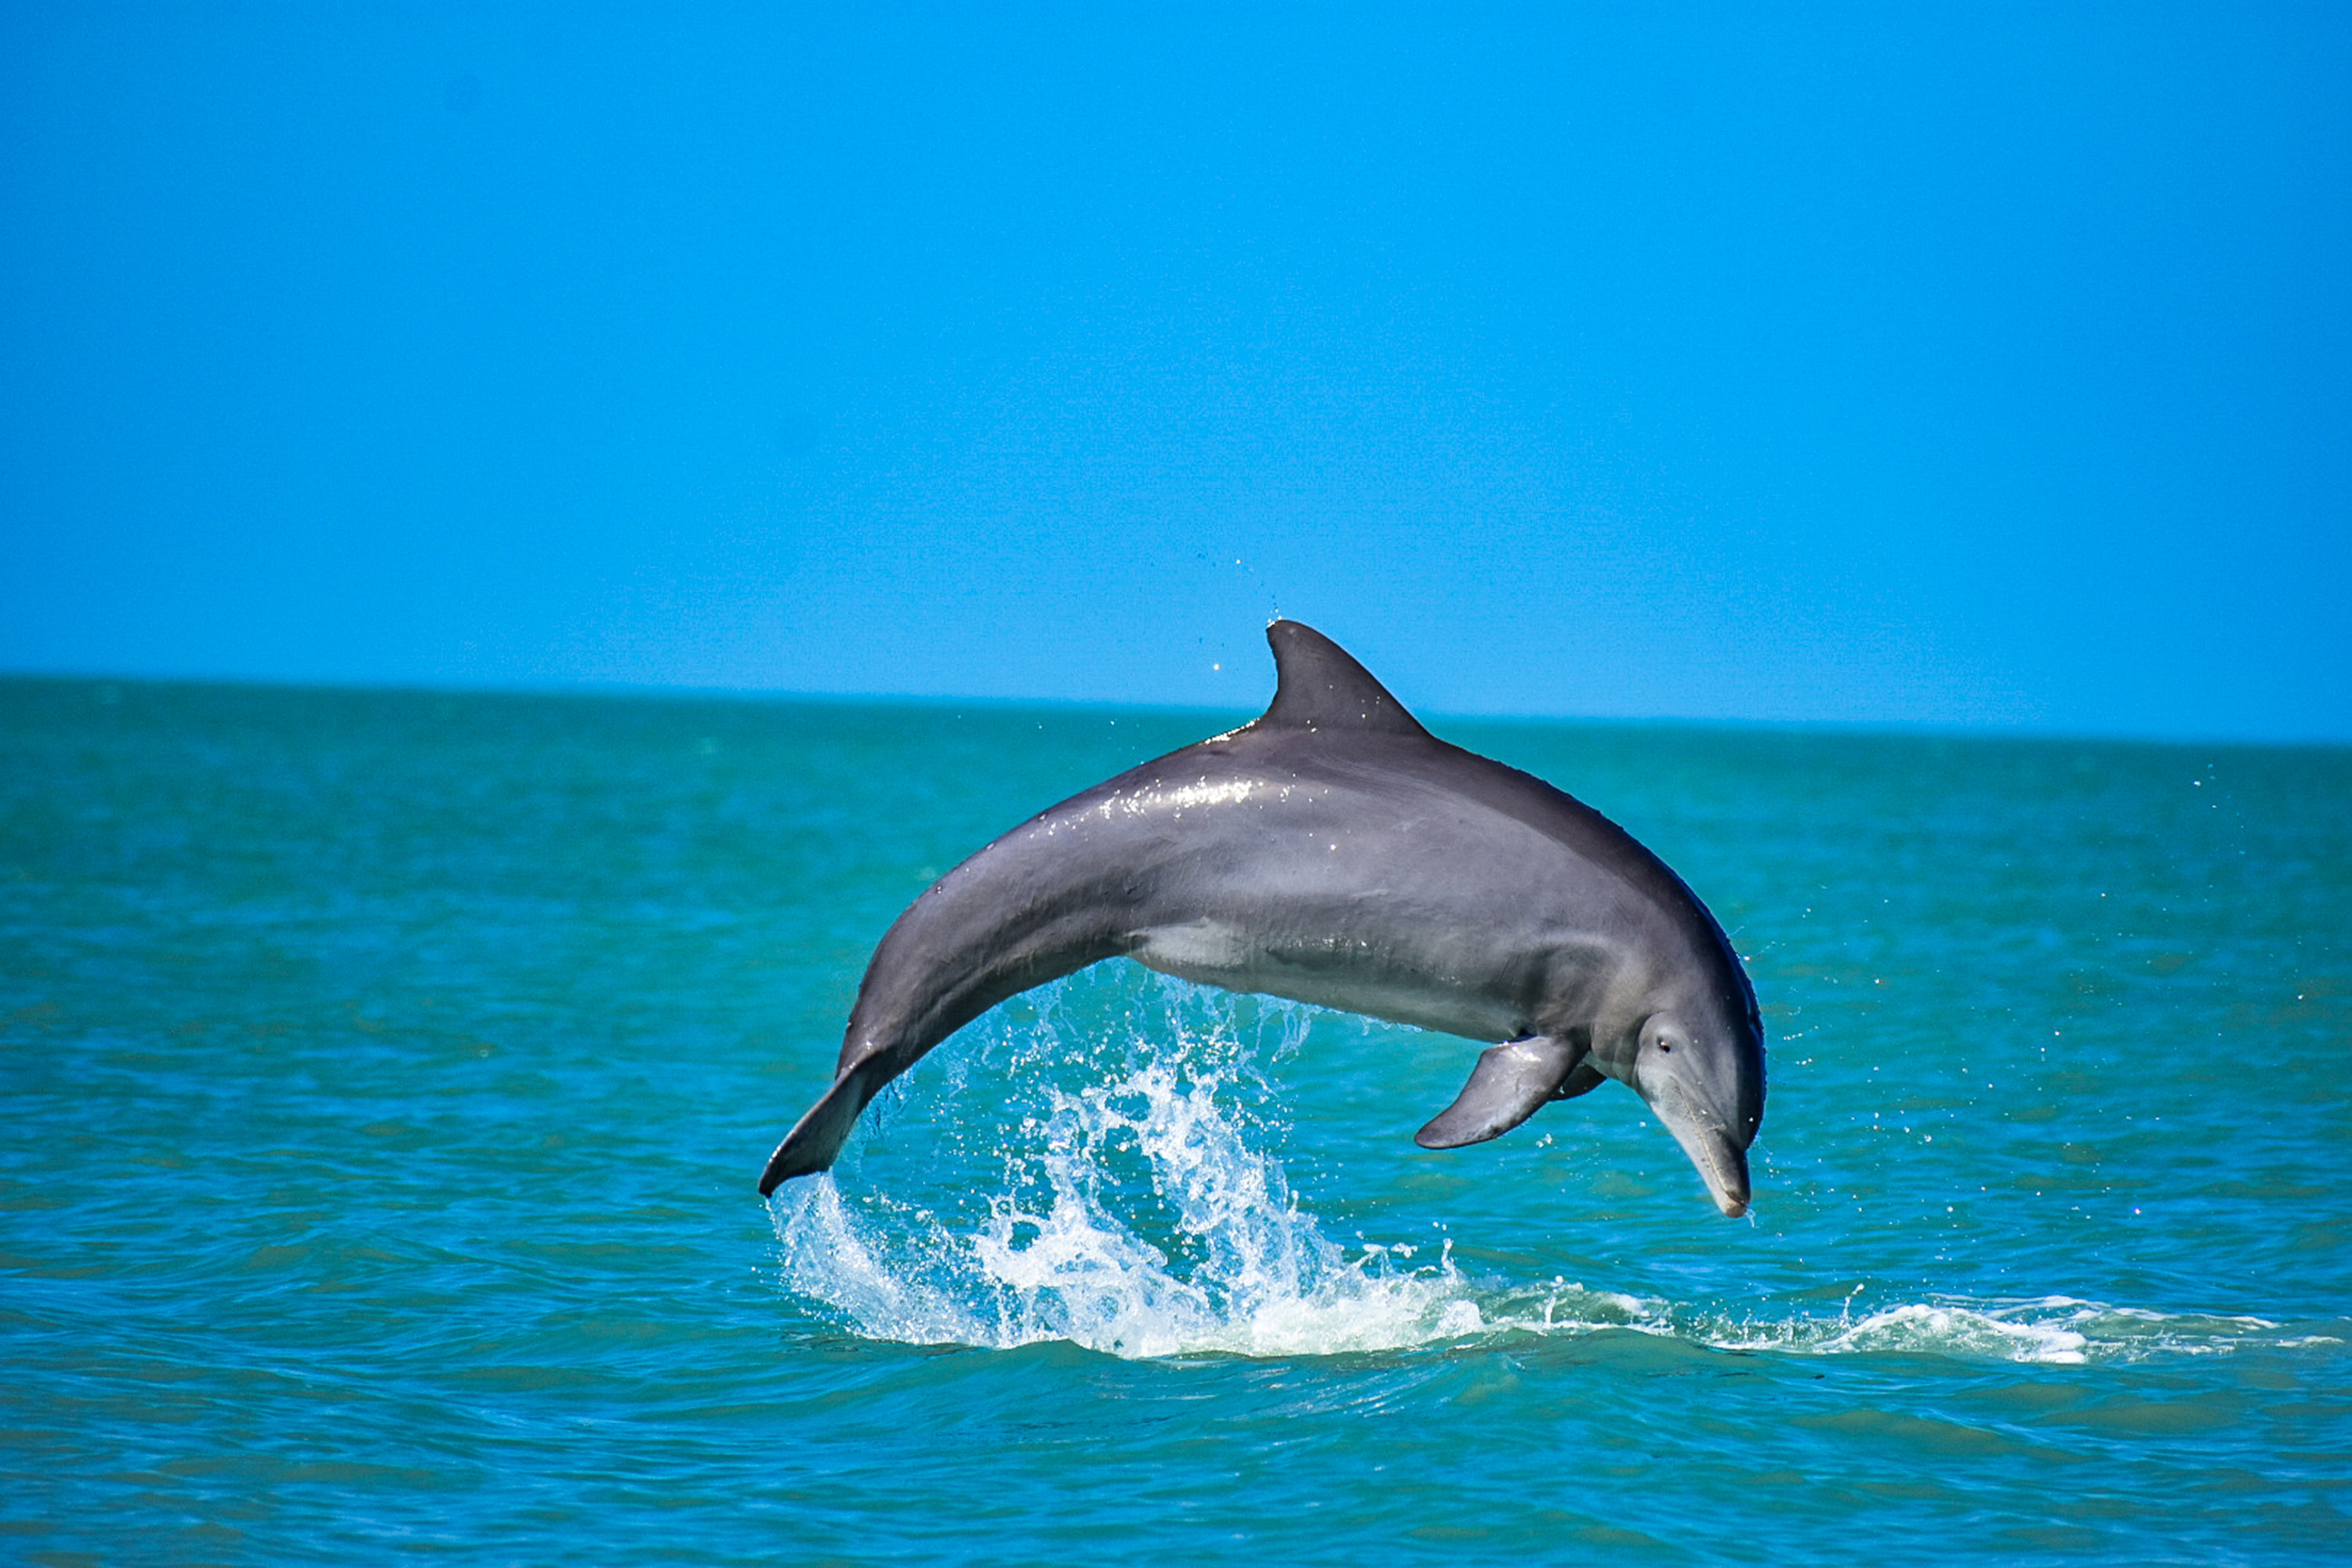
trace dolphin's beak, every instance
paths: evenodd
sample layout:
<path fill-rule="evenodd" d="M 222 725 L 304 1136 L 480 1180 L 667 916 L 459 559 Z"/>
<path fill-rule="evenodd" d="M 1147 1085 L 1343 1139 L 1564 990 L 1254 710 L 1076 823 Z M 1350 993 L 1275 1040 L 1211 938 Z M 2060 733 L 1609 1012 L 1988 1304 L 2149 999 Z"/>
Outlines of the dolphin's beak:
<path fill-rule="evenodd" d="M 1720 1121 L 1694 1105 L 1679 1085 L 1668 1084 L 1654 1099 L 1645 1096 L 1655 1114 L 1677 1142 L 1706 1184 L 1709 1195 L 1725 1215 L 1737 1218 L 1747 1213 L 1750 1194 L 1748 1167 L 1745 1151 Z"/>

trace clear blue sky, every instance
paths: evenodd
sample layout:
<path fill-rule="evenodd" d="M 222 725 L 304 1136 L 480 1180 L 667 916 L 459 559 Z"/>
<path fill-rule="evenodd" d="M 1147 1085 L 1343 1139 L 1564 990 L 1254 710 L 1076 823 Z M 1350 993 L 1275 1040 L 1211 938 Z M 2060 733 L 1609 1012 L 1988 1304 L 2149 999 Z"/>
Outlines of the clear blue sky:
<path fill-rule="evenodd" d="M 1260 627 L 1276 611 L 1318 624 L 1425 710 L 1985 723 L 2094 732 L 2352 741 L 2352 12 L 2344 6 L 1856 7 L 1149 7 L 111 5 L 18 2 L 0 24 L 0 669 L 531 686 L 590 682 L 1254 705 L 1270 689 Z"/>

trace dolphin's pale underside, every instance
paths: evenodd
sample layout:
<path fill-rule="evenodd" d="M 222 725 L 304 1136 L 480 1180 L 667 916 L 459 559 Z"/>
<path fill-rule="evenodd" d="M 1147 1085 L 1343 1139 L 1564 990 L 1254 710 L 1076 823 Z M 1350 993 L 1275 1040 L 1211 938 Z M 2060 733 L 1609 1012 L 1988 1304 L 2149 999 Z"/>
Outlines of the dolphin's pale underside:
<path fill-rule="evenodd" d="M 1500 1136 L 1542 1108 L 1613 1079 L 1636 1089 L 1677 1139 L 1725 1214 L 1744 1213 L 1749 1195 L 1747 1157 L 1764 1110 L 1764 1052 L 1754 995 L 1741 963 L 1709 912 L 1673 871 L 1602 816 L 1538 779 L 1433 738 L 1353 658 L 1308 626 L 1279 620 L 1268 629 L 1279 676 L 1275 700 L 1256 721 L 1143 764 L 1045 811 L 952 868 L 902 913 L 874 952 L 853 1008 L 833 1085 L 775 1150 L 760 1189 L 831 1166 L 858 1115 L 879 1089 L 967 1022 L 1016 994 L 1115 955 L 1226 990 L 1265 993 L 1491 1042 L 1460 1095 L 1416 1135 L 1425 1148 L 1450 1148 Z"/>

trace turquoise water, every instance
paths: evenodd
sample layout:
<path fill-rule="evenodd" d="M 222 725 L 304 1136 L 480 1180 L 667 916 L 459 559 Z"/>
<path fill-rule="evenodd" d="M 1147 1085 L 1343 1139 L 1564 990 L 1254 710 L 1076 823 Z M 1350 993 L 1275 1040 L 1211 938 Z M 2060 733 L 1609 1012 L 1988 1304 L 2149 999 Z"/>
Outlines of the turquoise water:
<path fill-rule="evenodd" d="M 1771 1087 L 1750 1221 L 1726 1221 L 1634 1097 L 1612 1085 L 1481 1148 L 1428 1154 L 1410 1134 L 1459 1089 L 1475 1045 L 1105 966 L 1000 1008 L 902 1080 L 834 1173 L 760 1202 L 752 1185 L 773 1142 L 824 1085 L 867 950 L 900 907 L 952 861 L 1045 804 L 1222 725 L 1217 715 L 0 681 L 0 1011 L 8 1131 L 0 1141 L 0 1555 L 33 1563 L 367 1561 L 408 1552 L 453 1562 L 1748 1561 L 2318 1562 L 2352 1549 L 2352 752 L 1629 726 L 1439 723 L 1441 733 L 1549 777 L 1626 824 L 1693 882 L 1748 955 L 1769 1028 Z"/>

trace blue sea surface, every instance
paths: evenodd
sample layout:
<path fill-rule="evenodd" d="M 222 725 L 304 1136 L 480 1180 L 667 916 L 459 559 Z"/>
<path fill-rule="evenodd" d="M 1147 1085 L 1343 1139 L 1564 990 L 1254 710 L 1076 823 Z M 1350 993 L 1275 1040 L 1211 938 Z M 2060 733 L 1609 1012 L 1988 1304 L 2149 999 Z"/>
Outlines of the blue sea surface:
<path fill-rule="evenodd" d="M 1481 1043 L 1178 984 L 1118 960 L 1003 1005 L 925 1060 L 879 1103 L 836 1171 L 757 1198 L 765 1155 L 826 1081 L 866 953 L 898 911 L 946 868 L 1038 808 L 1230 721 L 1219 715 L 992 707 L 328 690 L 13 679 L 0 683 L 0 1557 L 37 1563 L 432 1560 L 455 1563 L 2324 1562 L 2352 1547 L 2352 752 L 1641 725 L 1437 723 L 1442 734 L 1551 779 L 1629 827 L 1706 899 L 1749 962 L 1768 1026 L 1771 1086 L 1748 1220 L 1721 1218 L 1672 1141 L 1621 1088 L 1556 1106 L 1494 1144 L 1432 1154 L 1410 1135 L 1456 1092 Z"/>

